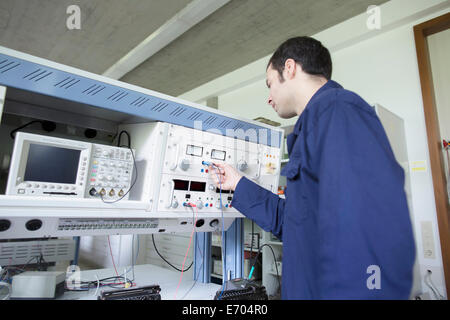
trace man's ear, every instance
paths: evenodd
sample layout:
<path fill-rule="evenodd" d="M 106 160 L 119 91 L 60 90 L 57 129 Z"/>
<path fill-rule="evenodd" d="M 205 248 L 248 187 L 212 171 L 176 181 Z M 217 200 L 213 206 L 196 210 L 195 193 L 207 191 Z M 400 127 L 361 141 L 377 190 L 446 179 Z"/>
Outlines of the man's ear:
<path fill-rule="evenodd" d="M 284 72 L 285 78 L 289 79 L 293 79 L 298 71 L 300 71 L 297 69 L 301 67 L 292 59 L 290 58 L 285 61 L 285 65 Z"/>

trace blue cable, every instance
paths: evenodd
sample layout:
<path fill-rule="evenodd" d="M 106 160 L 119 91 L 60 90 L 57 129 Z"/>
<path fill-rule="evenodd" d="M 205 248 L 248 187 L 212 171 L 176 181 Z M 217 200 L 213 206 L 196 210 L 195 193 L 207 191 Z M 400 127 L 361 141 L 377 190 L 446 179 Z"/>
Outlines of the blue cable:
<path fill-rule="evenodd" d="M 226 282 L 225 280 L 227 275 L 226 274 L 226 258 L 224 254 L 225 250 L 225 243 L 224 224 L 223 208 L 222 203 L 222 184 L 216 170 L 216 175 L 217 175 L 220 187 L 220 194 L 219 192 L 220 198 L 220 205 L 222 221 L 222 250 L 223 270 L 223 283 L 222 290 L 218 298 L 218 300 L 220 300 L 224 291 Z"/>
<path fill-rule="evenodd" d="M 223 273 L 223 283 L 222 290 L 218 298 L 218 300 L 220 300 L 225 288 L 226 280 L 225 282 L 226 274 L 226 258 L 224 254 L 225 248 L 225 243 L 224 222 L 223 210 L 222 201 L 222 184 L 219 176 L 217 172 L 217 170 L 221 170 L 217 166 L 212 163 L 213 162 L 202 161 L 202 165 L 210 166 L 216 169 L 216 174 L 220 186 L 220 190 L 219 194 L 220 198 L 220 205 L 222 221 L 222 253 Z"/>
<path fill-rule="evenodd" d="M 128 273 L 130 272 L 130 271 L 136 264 L 139 253 L 139 234 L 137 234 L 137 249 L 136 254 L 134 260 L 133 266 L 132 266 L 121 275 L 119 276 L 124 276 Z M 134 236 L 136 235 L 133 235 L 132 242 L 132 251 L 134 251 Z M 134 273 L 133 275 L 133 282 L 134 280 Z"/>
<path fill-rule="evenodd" d="M 251 280 L 252 275 L 254 270 L 254 266 L 252 266 L 251 270 L 248 277 L 248 280 Z"/>

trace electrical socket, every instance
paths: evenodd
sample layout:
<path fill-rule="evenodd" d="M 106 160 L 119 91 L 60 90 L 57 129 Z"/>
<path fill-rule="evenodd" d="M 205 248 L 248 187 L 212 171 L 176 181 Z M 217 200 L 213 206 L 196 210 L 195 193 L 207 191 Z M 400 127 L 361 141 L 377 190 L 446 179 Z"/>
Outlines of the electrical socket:
<path fill-rule="evenodd" d="M 430 259 L 434 259 L 436 258 L 435 251 L 434 236 L 433 232 L 432 223 L 431 221 L 421 221 L 421 228 L 422 242 L 423 252 L 424 258 Z"/>

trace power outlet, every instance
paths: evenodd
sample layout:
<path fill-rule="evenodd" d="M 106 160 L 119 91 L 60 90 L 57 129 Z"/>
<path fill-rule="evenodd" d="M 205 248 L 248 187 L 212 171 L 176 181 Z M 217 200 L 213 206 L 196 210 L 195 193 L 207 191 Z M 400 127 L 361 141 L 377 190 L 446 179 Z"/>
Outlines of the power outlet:
<path fill-rule="evenodd" d="M 421 228 L 422 242 L 423 252 L 424 258 L 430 259 L 434 259 L 436 258 L 435 253 L 434 234 L 433 233 L 432 222 L 430 221 L 421 221 Z"/>

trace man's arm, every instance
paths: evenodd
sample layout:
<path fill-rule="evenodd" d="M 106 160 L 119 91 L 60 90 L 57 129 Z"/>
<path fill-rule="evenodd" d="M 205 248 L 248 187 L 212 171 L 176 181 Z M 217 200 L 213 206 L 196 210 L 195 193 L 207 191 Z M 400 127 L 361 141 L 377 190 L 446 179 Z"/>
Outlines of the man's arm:
<path fill-rule="evenodd" d="M 219 188 L 221 184 L 223 190 L 234 190 L 234 195 L 231 205 L 266 231 L 272 232 L 277 238 L 281 239 L 282 235 L 282 226 L 285 204 L 285 200 L 244 177 L 239 174 L 234 168 L 227 164 L 217 164 L 218 170 L 210 167 L 211 177 Z"/>
<path fill-rule="evenodd" d="M 244 177 L 243 177 L 237 185 L 232 202 L 232 206 L 233 206 L 247 217 L 252 220 L 263 229 L 266 231 L 272 232 L 278 239 L 282 240 L 282 227 L 284 214 L 285 200 L 281 198 L 277 195 L 263 188 L 255 183 Z"/>

